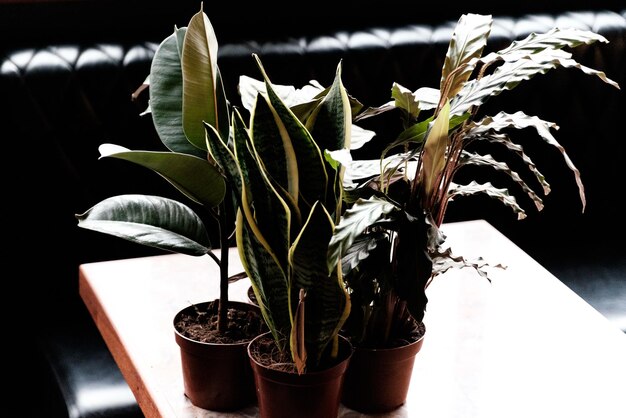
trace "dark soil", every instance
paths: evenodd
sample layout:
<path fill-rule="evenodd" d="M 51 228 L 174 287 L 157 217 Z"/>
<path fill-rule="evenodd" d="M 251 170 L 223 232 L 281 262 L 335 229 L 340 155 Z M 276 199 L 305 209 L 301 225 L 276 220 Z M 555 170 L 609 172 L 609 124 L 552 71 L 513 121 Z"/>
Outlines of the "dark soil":
<path fill-rule="evenodd" d="M 179 315 L 175 324 L 176 330 L 182 335 L 193 340 L 207 343 L 230 344 L 245 342 L 268 330 L 257 306 L 246 304 L 246 309 L 241 309 L 239 305 L 232 305 L 228 310 L 228 326 L 225 332 L 218 331 L 218 311 L 219 301 L 216 300 L 209 303 L 194 305 L 192 309 L 188 309 Z"/>
<path fill-rule="evenodd" d="M 292 361 L 290 354 L 288 345 L 281 351 L 270 333 L 269 335 L 257 339 L 254 344 L 250 346 L 250 352 L 254 359 L 261 364 L 272 369 L 296 373 L 295 365 Z"/>
<path fill-rule="evenodd" d="M 284 349 L 281 351 L 278 346 L 272 335 L 268 334 L 255 340 L 250 346 L 250 352 L 255 361 L 270 369 L 293 373 L 297 373 L 296 367 L 291 357 L 288 343 L 284 344 Z M 344 342 L 339 344 L 339 354 L 335 359 L 328 356 L 324 356 L 320 364 L 314 369 L 310 369 L 310 365 L 307 365 L 307 371 L 312 372 L 326 369 L 335 365 L 341 362 L 348 356 L 348 352 L 352 350 L 351 345 L 344 338 Z"/>

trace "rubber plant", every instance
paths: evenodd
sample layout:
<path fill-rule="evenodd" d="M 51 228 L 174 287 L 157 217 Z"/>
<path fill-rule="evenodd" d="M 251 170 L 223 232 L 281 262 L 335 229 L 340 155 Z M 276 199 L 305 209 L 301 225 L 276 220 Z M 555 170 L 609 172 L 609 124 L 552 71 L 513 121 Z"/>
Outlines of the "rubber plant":
<path fill-rule="evenodd" d="M 507 188 L 497 188 L 491 182 L 460 184 L 453 181 L 460 167 L 471 165 L 483 166 L 507 174 L 532 201 L 538 210 L 542 210 L 543 202 L 539 194 L 504 162 L 472 150 L 472 145 L 481 143 L 488 147 L 501 147 L 523 162 L 545 194 L 550 192 L 550 185 L 531 158 L 514 139 L 511 133 L 527 128 L 534 130 L 540 139 L 558 150 L 573 173 L 584 211 L 585 195 L 579 171 L 551 131 L 559 128 L 556 124 L 521 112 L 484 115 L 480 108 L 489 99 L 500 94 L 507 94 L 523 81 L 558 68 L 576 69 L 596 77 L 613 87 L 620 87 L 602 72 L 579 63 L 565 49 L 607 40 L 599 34 L 584 30 L 555 28 L 545 33 L 533 33 L 501 50 L 482 56 L 493 23 L 490 15 L 465 14 L 460 17 L 450 40 L 438 88 L 423 87 L 413 91 L 394 82 L 391 91 L 391 101 L 377 108 L 365 109 L 355 117 L 355 122 L 390 111 L 397 112 L 402 123 L 399 136 L 390 138 L 379 159 L 352 161 L 349 155 L 342 160 L 346 169 L 345 200 L 348 207 L 335 229 L 329 250 L 329 272 L 340 259 L 353 306 L 346 328 L 354 343 L 375 347 L 385 347 L 407 336 L 406 332 L 423 321 L 427 302 L 426 289 L 434 278 L 451 268 L 471 267 L 488 279 L 483 259 L 471 260 L 453 254 L 440 230 L 449 203 L 463 196 L 486 194 L 507 206 L 522 220 L 527 214 Z M 386 132 L 377 132 L 377 136 L 386 136 Z"/>
<path fill-rule="evenodd" d="M 287 104 L 276 91 L 285 86 L 274 86 L 269 79 L 258 56 L 254 55 L 263 79 L 263 86 L 255 90 L 248 126 L 238 108 L 234 110 L 232 118 L 232 149 L 223 141 L 214 126 L 205 124 L 212 157 L 219 165 L 239 198 L 236 226 L 237 248 L 262 313 L 275 341 L 285 360 L 291 363 L 298 374 L 317 370 L 337 355 L 338 334 L 350 310 L 350 303 L 341 278 L 339 262 L 329 273 L 326 259 L 328 246 L 342 207 L 342 167 L 325 151 L 346 149 L 349 145 L 352 116 L 351 104 L 341 80 L 341 66 L 339 64 L 332 87 L 318 90 L 310 101 Z"/>
<path fill-rule="evenodd" d="M 234 213 L 228 202 L 232 194 L 221 170 L 210 157 L 206 141 L 204 123 L 213 126 L 221 141 L 227 143 L 230 136 L 230 109 L 224 91 L 217 61 L 218 43 L 210 21 L 201 9 L 191 19 L 187 27 L 178 28 L 160 44 L 153 58 L 147 83 L 149 87 L 149 110 L 157 133 L 166 151 L 131 150 L 115 144 L 102 144 L 99 149 L 102 158 L 113 158 L 128 161 L 150 169 L 166 180 L 192 202 L 196 203 L 218 222 L 220 244 L 220 257 L 213 252 L 207 228 L 200 217 L 187 204 L 166 197 L 143 195 L 120 195 L 105 199 L 77 217 L 79 227 L 112 235 L 134 242 L 172 252 L 195 256 L 209 255 L 218 265 L 220 270 L 220 289 L 218 315 L 218 331 L 223 334 L 228 328 L 228 281 L 246 276 L 242 273 L 229 278 L 228 267 L 229 237 L 234 233 Z"/>

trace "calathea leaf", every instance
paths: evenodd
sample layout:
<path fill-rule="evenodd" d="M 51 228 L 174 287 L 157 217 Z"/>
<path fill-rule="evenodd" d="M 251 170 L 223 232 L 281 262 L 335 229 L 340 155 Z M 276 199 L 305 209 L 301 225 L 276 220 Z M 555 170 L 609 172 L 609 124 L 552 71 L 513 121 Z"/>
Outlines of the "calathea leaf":
<path fill-rule="evenodd" d="M 491 15 L 465 14 L 460 17 L 450 41 L 443 68 L 440 84 L 440 91 L 449 99 L 456 95 L 467 81 L 471 75 L 476 65 L 477 60 L 481 55 L 491 31 L 492 19 Z"/>
<path fill-rule="evenodd" d="M 388 234 L 378 230 L 377 232 L 367 233 L 359 235 L 353 242 L 351 246 L 347 250 L 341 260 L 342 268 L 342 274 L 345 276 L 352 270 L 358 267 L 361 262 L 369 257 L 369 256 L 378 246 L 379 242 L 389 239 Z"/>
<path fill-rule="evenodd" d="M 173 152 L 143 151 L 134 151 L 112 144 L 102 144 L 99 149 L 102 158 L 114 158 L 129 161 L 155 171 L 186 196 L 196 202 L 208 207 L 214 207 L 221 203 L 225 195 L 225 183 L 223 177 L 216 167 L 207 160 L 191 155 Z"/>
<path fill-rule="evenodd" d="M 575 28 L 560 28 L 556 27 L 545 33 L 532 33 L 522 40 L 514 41 L 507 47 L 497 52 L 492 52 L 481 59 L 482 62 L 488 63 L 500 59 L 506 61 L 515 61 L 523 57 L 527 57 L 538 52 L 548 49 L 561 49 L 565 47 L 573 48 L 583 44 L 591 44 L 597 42 L 608 43 L 607 39 L 601 35 L 588 31 Z"/>
<path fill-rule="evenodd" d="M 504 204 L 509 207 L 517 214 L 518 220 L 526 218 L 526 213 L 518 204 L 514 196 L 510 195 L 509 191 L 505 188 L 497 188 L 489 182 L 482 184 L 473 181 L 466 185 L 458 184 L 451 182 L 448 192 L 449 200 L 453 200 L 459 196 L 467 196 L 482 193 L 499 200 Z"/>
<path fill-rule="evenodd" d="M 190 208 L 179 202 L 158 196 L 140 195 L 121 195 L 105 199 L 82 214 L 76 215 L 79 227 L 119 237 L 140 244 L 178 253 L 196 256 L 205 255 L 211 248 L 208 234 L 201 220 Z"/>
<path fill-rule="evenodd" d="M 535 177 L 543 189 L 544 195 L 549 195 L 551 188 L 545 177 L 539 170 L 529 156 L 525 154 L 522 146 L 513 142 L 508 134 L 498 133 L 490 130 L 490 131 L 477 135 L 470 133 L 466 136 L 467 141 L 483 140 L 503 145 L 509 150 L 519 156 L 526 165 L 529 170 Z"/>
<path fill-rule="evenodd" d="M 457 166 L 457 169 L 467 164 L 483 166 L 488 166 L 494 169 L 505 173 L 517 184 L 518 184 L 534 203 L 538 211 L 541 211 L 544 207 L 542 199 L 537 195 L 535 191 L 528 186 L 522 179 L 517 172 L 511 170 L 507 164 L 496 160 L 489 154 L 482 155 L 475 153 L 471 153 L 464 150 L 461 155 L 461 157 Z"/>
<path fill-rule="evenodd" d="M 423 166 L 421 182 L 422 189 L 425 202 L 430 202 L 437 193 L 440 181 L 440 177 L 446 163 L 446 153 L 449 141 L 448 134 L 450 105 L 447 101 L 435 119 L 429 132 L 421 156 Z"/>
<path fill-rule="evenodd" d="M 355 240 L 360 235 L 370 226 L 374 223 L 398 208 L 392 203 L 377 196 L 373 196 L 368 199 L 359 199 L 342 215 L 340 221 L 335 227 L 333 234 L 328 247 L 328 271 L 332 272 Z"/>
<path fill-rule="evenodd" d="M 475 132 L 480 132 L 479 126 L 484 127 L 481 129 L 492 129 L 496 131 L 511 127 L 518 129 L 522 129 L 530 127 L 534 128 L 542 139 L 547 143 L 555 147 L 561 154 L 566 164 L 574 174 L 576 183 L 579 190 L 579 194 L 582 204 L 582 209 L 584 213 L 586 202 L 584 187 L 580 176 L 580 172 L 571 160 L 564 148 L 554 137 L 550 131 L 551 128 L 558 129 L 556 124 L 542 120 L 535 116 L 529 116 L 520 111 L 513 114 L 509 114 L 505 112 L 501 112 L 492 117 L 486 117 L 477 123 Z"/>

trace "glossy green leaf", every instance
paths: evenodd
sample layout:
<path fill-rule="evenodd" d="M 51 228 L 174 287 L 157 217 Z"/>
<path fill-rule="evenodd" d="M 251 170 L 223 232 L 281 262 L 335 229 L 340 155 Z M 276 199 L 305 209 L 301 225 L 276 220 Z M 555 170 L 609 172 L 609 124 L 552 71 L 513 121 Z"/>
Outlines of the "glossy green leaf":
<path fill-rule="evenodd" d="M 121 195 L 106 199 L 97 204 L 84 213 L 76 215 L 79 227 L 119 237 L 140 244 L 178 253 L 196 256 L 205 255 L 211 248 L 208 234 L 201 220 L 191 209 L 179 202 L 158 196 L 136 195 Z"/>
<path fill-rule="evenodd" d="M 197 156 L 202 158 L 206 157 L 206 152 L 190 143 L 184 133 L 182 123 L 182 108 L 183 84 L 180 53 L 182 49 L 182 44 L 187 28 L 179 28 L 162 42 L 157 49 L 151 63 L 150 76 L 149 100 L 152 119 L 159 138 L 167 148 L 173 151 Z"/>
<path fill-rule="evenodd" d="M 218 54 L 218 43 L 212 25 L 204 12 L 200 10 L 191 19 L 188 25 L 183 47 L 181 60 L 183 81 L 183 129 L 190 142 L 199 148 L 206 149 L 204 122 L 214 126 L 220 133 L 216 94 L 217 90 L 218 76 L 217 60 Z"/>
<path fill-rule="evenodd" d="M 172 152 L 148 151 L 134 151 L 112 144 L 102 144 L 99 149 L 102 158 L 114 158 L 129 161 L 152 170 L 159 174 L 186 196 L 196 202 L 209 207 L 214 207 L 221 203 L 225 195 L 225 182 L 217 168 L 206 160 L 191 155 Z"/>

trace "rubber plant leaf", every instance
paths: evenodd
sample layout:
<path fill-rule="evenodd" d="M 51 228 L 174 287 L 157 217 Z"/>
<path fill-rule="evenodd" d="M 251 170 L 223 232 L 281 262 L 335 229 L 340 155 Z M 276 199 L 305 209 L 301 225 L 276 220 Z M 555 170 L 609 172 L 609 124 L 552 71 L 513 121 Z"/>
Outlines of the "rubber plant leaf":
<path fill-rule="evenodd" d="M 327 347 L 339 330 L 347 318 L 350 308 L 348 296 L 338 273 L 339 269 L 336 264 L 329 274 L 325 267 L 327 262 L 327 253 L 329 242 L 333 235 L 334 223 L 325 207 L 319 201 L 314 203 L 310 213 L 300 233 L 296 238 L 289 252 L 289 260 L 293 270 L 292 283 L 292 292 L 304 292 L 306 299 L 304 318 L 305 327 L 304 334 L 308 357 L 312 360 L 314 365 L 318 364 Z M 298 347 L 302 342 L 291 340 L 292 351 Z"/>
<path fill-rule="evenodd" d="M 440 91 L 449 99 L 456 95 L 467 81 L 473 72 L 486 44 L 491 30 L 492 20 L 491 15 L 469 14 L 461 15 L 450 41 L 443 67 L 440 83 Z"/>
<path fill-rule="evenodd" d="M 205 255 L 211 248 L 208 234 L 201 219 L 187 206 L 174 200 L 158 196 L 142 195 L 120 195 L 105 199 L 94 206 L 84 213 L 76 215 L 79 227 L 119 237 L 129 241 L 173 252 L 196 256 Z"/>
<path fill-rule="evenodd" d="M 190 143 L 185 135 L 182 124 L 182 106 L 183 84 L 181 64 L 181 57 L 182 43 L 186 32 L 186 28 L 175 29 L 175 33 L 166 38 L 159 46 L 156 51 L 151 64 L 150 75 L 149 101 L 152 119 L 157 133 L 163 144 L 172 151 L 194 155 L 202 158 L 206 158 L 206 152 Z"/>
<path fill-rule="evenodd" d="M 222 131 L 219 125 L 218 111 L 223 110 L 218 108 L 218 93 L 223 93 L 218 87 L 218 68 L 217 64 L 218 50 L 218 42 L 213 28 L 207 16 L 202 9 L 190 19 L 184 41 L 181 60 L 183 80 L 183 129 L 190 142 L 199 148 L 206 149 L 204 122 L 214 126 L 220 134 Z"/>
<path fill-rule="evenodd" d="M 192 155 L 173 152 L 149 151 L 133 151 L 114 144 L 102 144 L 99 148 L 101 158 L 114 158 L 129 161 L 152 170 L 160 175 L 187 197 L 196 202 L 208 207 L 214 207 L 223 201 L 225 194 L 225 183 L 223 177 L 216 167 L 207 160 Z"/>

